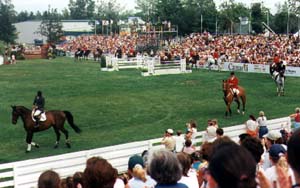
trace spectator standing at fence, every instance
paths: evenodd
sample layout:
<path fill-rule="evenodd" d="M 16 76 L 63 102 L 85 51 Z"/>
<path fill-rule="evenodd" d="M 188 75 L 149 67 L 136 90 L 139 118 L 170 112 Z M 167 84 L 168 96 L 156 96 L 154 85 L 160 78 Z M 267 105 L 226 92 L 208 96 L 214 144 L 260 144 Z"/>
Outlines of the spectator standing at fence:
<path fill-rule="evenodd" d="M 290 116 L 294 121 L 294 128 L 297 129 L 300 127 L 300 109 L 298 106 L 295 110 L 295 113 L 290 115 Z"/>
<path fill-rule="evenodd" d="M 60 177 L 58 173 L 52 170 L 48 170 L 44 172 L 39 176 L 38 183 L 38 188 L 60 188 L 61 186 L 61 181 Z"/>
<path fill-rule="evenodd" d="M 129 187 L 132 188 L 144 188 L 142 187 L 153 188 L 156 184 L 156 183 L 146 172 L 144 162 L 142 157 L 138 155 L 134 155 L 130 157 L 128 163 L 128 172 L 132 177 L 128 182 Z"/>
<path fill-rule="evenodd" d="M 259 112 L 259 116 L 256 120 L 256 121 L 258 124 L 258 128 L 259 138 L 262 139 L 263 135 L 267 134 L 268 132 L 267 123 L 267 119 L 263 111 L 261 111 Z"/>
<path fill-rule="evenodd" d="M 164 136 L 161 142 L 165 147 L 167 149 L 170 151 L 175 151 L 175 148 L 176 142 L 173 136 L 174 131 L 172 130 L 174 129 L 167 129 L 165 132 Z"/>
<path fill-rule="evenodd" d="M 184 135 L 183 135 L 181 130 L 179 130 L 175 133 L 177 133 L 176 137 L 175 135 L 174 138 L 176 142 L 176 146 L 174 147 L 176 147 L 175 151 L 177 152 L 181 152 L 183 149 L 185 142 Z"/>
<path fill-rule="evenodd" d="M 258 123 L 256 121 L 255 117 L 253 115 L 249 115 L 249 119 L 245 122 L 246 128 L 246 134 L 247 132 L 250 136 L 254 137 L 257 137 L 258 127 Z"/>
<path fill-rule="evenodd" d="M 118 174 L 116 169 L 112 167 L 112 165 L 105 159 L 98 157 L 92 157 L 87 160 L 86 165 L 83 176 L 84 188 L 113 188 L 114 185 L 116 181 L 117 177 Z"/>
<path fill-rule="evenodd" d="M 150 175 L 157 183 L 155 187 L 156 188 L 188 188 L 188 186 L 184 184 L 177 182 L 181 179 L 182 175 L 182 168 L 175 154 L 168 150 L 164 149 L 159 149 L 161 150 L 156 150 L 151 152 L 149 159 L 149 163 L 148 170 L 150 174 Z"/>
<path fill-rule="evenodd" d="M 216 130 L 218 129 L 214 126 L 208 126 L 206 130 L 207 131 L 203 133 L 203 137 L 201 138 L 203 138 L 203 142 L 210 142 L 212 143 L 217 137 Z"/>
<path fill-rule="evenodd" d="M 195 148 L 192 144 L 192 141 L 191 140 L 187 140 L 186 139 L 185 144 L 182 151 L 185 153 L 190 155 L 191 154 L 195 152 Z"/>

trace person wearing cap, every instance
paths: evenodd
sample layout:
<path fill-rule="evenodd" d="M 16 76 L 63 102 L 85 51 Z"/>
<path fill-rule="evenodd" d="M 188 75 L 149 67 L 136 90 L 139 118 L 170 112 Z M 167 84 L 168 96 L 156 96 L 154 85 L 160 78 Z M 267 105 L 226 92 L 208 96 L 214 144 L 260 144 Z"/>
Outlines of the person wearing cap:
<path fill-rule="evenodd" d="M 256 121 L 258 124 L 258 128 L 259 138 L 262 139 L 263 135 L 267 134 L 268 132 L 267 123 L 267 119 L 263 111 L 261 111 L 259 112 L 259 116 L 256 120 Z"/>
<path fill-rule="evenodd" d="M 269 157 L 272 164 L 272 165 L 270 168 L 266 169 L 265 174 L 266 176 L 269 180 L 270 181 L 273 188 L 277 188 L 281 187 L 279 185 L 277 172 L 276 168 L 279 167 L 281 167 L 286 174 L 288 174 L 289 178 L 292 182 L 290 183 L 294 183 L 295 182 L 294 178 L 293 173 L 287 162 L 287 160 L 285 156 L 286 152 L 285 148 L 280 144 L 273 144 L 270 149 L 269 152 Z"/>
<path fill-rule="evenodd" d="M 277 130 L 272 130 L 267 133 L 267 134 L 263 136 L 265 143 L 266 150 L 265 151 L 264 156 L 263 169 L 265 170 L 270 167 L 271 167 L 271 162 L 269 158 L 269 150 L 273 144 L 281 144 L 282 142 L 282 137 L 281 133 Z"/>
<path fill-rule="evenodd" d="M 296 129 L 300 127 L 300 109 L 298 106 L 295 110 L 295 113 L 290 115 L 291 118 L 294 119 L 294 128 Z"/>
<path fill-rule="evenodd" d="M 156 183 L 149 175 L 148 176 L 145 169 L 144 162 L 142 157 L 138 155 L 134 155 L 130 157 L 128 163 L 128 172 L 132 177 L 128 182 L 129 187 L 132 188 L 155 187 Z"/>
<path fill-rule="evenodd" d="M 234 72 L 232 72 L 231 71 L 230 76 L 227 80 L 228 84 L 229 84 L 229 86 L 234 94 L 234 97 L 238 97 L 237 96 L 239 92 L 238 87 L 239 81 L 237 77 L 236 77 Z"/>
<path fill-rule="evenodd" d="M 174 133 L 173 129 L 167 129 L 165 132 L 164 136 L 161 142 L 165 147 L 167 149 L 171 151 L 175 151 L 176 140 L 174 139 L 173 134 Z"/>

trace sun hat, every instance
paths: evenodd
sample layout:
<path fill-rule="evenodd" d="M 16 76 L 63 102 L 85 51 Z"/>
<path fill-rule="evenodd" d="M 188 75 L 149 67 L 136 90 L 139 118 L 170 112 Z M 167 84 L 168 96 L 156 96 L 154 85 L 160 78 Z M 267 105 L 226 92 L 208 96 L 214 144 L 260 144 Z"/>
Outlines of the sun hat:
<path fill-rule="evenodd" d="M 262 137 L 264 137 L 269 139 L 275 141 L 283 136 L 281 134 L 280 132 L 275 130 L 272 130 L 270 131 L 266 134 Z"/>
<path fill-rule="evenodd" d="M 173 134 L 174 133 L 173 129 L 167 129 L 167 131 L 166 132 L 170 134 Z"/>

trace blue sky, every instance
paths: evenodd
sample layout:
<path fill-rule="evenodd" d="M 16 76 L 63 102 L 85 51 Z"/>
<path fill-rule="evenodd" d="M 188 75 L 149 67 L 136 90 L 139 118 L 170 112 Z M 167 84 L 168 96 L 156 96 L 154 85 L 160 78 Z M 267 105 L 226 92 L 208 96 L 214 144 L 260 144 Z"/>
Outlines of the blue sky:
<path fill-rule="evenodd" d="M 68 7 L 69 0 L 11 0 L 14 5 L 17 12 L 24 11 L 24 10 L 36 12 L 38 10 L 42 12 L 48 9 L 48 5 L 50 4 L 52 8 L 57 8 L 58 10 L 62 10 L 63 8 Z M 271 8 L 271 12 L 274 13 L 276 9 L 275 4 L 279 3 L 279 2 L 283 3 L 285 1 L 281 0 L 234 0 L 237 2 L 241 2 L 249 6 L 251 2 L 255 2 L 260 1 L 258 2 L 263 2 L 266 7 Z M 127 9 L 134 9 L 135 4 L 135 0 L 117 0 L 121 5 L 121 6 L 126 8 Z M 216 4 L 218 5 L 225 0 L 215 0 Z"/>

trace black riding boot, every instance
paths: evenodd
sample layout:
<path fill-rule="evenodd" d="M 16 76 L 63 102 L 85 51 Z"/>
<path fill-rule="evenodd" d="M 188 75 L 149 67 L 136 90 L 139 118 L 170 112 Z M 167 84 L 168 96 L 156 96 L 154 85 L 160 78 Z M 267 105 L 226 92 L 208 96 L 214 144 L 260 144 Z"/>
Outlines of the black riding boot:
<path fill-rule="evenodd" d="M 38 127 L 39 125 L 39 118 L 35 117 L 34 120 L 35 118 L 35 126 L 33 127 Z"/>
<path fill-rule="evenodd" d="M 233 97 L 235 97 L 233 98 L 237 100 L 238 98 L 238 96 L 235 92 Z"/>

